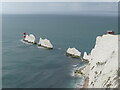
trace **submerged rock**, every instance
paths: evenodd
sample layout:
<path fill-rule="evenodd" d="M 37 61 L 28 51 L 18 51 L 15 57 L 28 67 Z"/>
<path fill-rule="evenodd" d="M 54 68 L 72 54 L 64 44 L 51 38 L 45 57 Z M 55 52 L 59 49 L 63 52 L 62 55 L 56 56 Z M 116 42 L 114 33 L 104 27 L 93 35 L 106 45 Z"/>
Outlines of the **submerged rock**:
<path fill-rule="evenodd" d="M 81 52 L 79 51 L 75 48 L 68 48 L 66 52 L 66 54 L 72 56 L 70 57 L 79 58 L 81 56 Z"/>
<path fill-rule="evenodd" d="M 51 44 L 50 40 L 46 39 L 44 39 L 40 38 L 38 45 L 49 49 L 53 49 L 53 45 Z"/>
<path fill-rule="evenodd" d="M 84 74 L 80 71 L 82 70 L 75 70 L 74 72 L 74 76 L 78 76 L 80 77 Z"/>

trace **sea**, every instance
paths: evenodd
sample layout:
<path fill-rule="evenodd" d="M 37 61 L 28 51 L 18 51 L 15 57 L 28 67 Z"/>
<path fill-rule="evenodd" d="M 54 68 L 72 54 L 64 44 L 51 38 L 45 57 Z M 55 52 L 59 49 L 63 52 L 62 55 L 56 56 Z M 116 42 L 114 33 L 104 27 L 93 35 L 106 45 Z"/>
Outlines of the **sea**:
<path fill-rule="evenodd" d="M 107 30 L 113 30 L 117 35 L 118 31 L 118 21 L 116 16 L 102 16 L 74 15 L 68 15 L 36 14 L 10 14 L 5 15 L 2 15 L 2 87 L 5 88 L 74 88 L 83 81 L 81 77 L 75 77 L 73 74 L 74 70 L 78 67 L 82 66 L 85 64 L 81 59 L 77 59 L 66 56 L 66 52 L 67 48 L 74 47 L 80 51 L 81 52 L 81 56 L 82 58 L 84 52 L 90 53 L 93 47 L 94 48 L 96 37 L 100 35 L 106 34 Z M 23 33 L 25 32 L 28 34 L 34 34 L 36 38 L 36 42 L 38 42 L 40 37 L 49 39 L 53 45 L 54 46 L 53 50 L 49 50 L 44 48 L 41 48 L 36 45 L 29 44 L 21 42 L 23 38 Z"/>

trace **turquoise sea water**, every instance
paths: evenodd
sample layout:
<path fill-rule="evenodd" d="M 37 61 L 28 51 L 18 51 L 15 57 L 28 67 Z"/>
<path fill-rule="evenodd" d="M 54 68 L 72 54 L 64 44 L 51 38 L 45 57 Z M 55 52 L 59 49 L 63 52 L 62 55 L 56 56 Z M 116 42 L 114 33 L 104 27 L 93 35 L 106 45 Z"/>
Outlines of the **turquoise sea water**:
<path fill-rule="evenodd" d="M 66 49 L 70 47 L 74 47 L 81 51 L 83 55 L 83 51 L 90 52 L 91 50 L 94 46 L 95 42 L 95 38 L 99 35 L 105 34 L 107 30 L 111 29 L 115 31 L 116 34 L 118 30 L 118 26 L 117 17 L 115 17 L 109 16 L 111 17 L 103 16 L 92 16 L 70 15 L 3 15 L 2 20 L 3 18 L 2 25 L 3 30 L 2 35 L 2 46 L 2 53 L 3 59 L 2 57 L 3 73 L 3 88 L 57 88 L 74 88 L 76 84 L 76 83 L 80 82 L 81 78 L 76 78 L 71 75 L 73 69 L 73 65 L 78 64 L 79 64 L 79 66 L 83 65 L 83 62 L 79 59 L 74 59 L 66 56 L 65 53 Z M 20 41 L 23 37 L 22 34 L 25 33 L 23 32 L 32 33 L 36 36 L 37 41 L 38 41 L 40 37 L 47 38 L 51 41 L 54 46 L 54 50 L 49 50 L 41 48 L 39 48 L 35 45 L 31 45 L 25 44 Z"/>

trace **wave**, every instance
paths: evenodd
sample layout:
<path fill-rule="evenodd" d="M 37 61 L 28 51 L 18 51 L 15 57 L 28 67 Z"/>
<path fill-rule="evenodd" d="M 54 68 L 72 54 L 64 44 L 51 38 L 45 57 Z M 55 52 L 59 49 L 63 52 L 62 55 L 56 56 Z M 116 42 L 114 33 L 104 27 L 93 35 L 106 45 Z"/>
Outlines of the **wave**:
<path fill-rule="evenodd" d="M 83 76 L 80 80 L 79 82 L 78 80 L 78 84 L 77 82 L 75 88 L 83 88 L 84 84 L 84 78 Z"/>

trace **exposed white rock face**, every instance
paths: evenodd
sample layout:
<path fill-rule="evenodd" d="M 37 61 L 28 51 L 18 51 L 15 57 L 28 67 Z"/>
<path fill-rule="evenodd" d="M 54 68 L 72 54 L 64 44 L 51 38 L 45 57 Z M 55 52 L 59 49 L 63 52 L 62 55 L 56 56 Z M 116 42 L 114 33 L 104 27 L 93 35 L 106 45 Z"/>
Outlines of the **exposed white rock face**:
<path fill-rule="evenodd" d="M 27 41 L 29 40 L 29 36 L 27 34 L 26 37 L 25 36 L 24 40 Z"/>
<path fill-rule="evenodd" d="M 35 43 L 35 36 L 32 34 L 30 34 L 29 37 L 30 37 L 30 41 L 33 43 Z"/>
<path fill-rule="evenodd" d="M 66 53 L 74 56 L 79 57 L 81 56 L 81 52 L 80 52 L 75 48 L 68 48 L 66 52 Z"/>
<path fill-rule="evenodd" d="M 40 38 L 38 45 L 39 43 L 39 45 L 44 47 L 47 48 L 51 48 L 52 50 L 53 46 L 50 41 L 51 40 L 45 39 Z"/>
<path fill-rule="evenodd" d="M 89 64 L 85 67 L 87 68 L 84 68 L 82 72 L 84 73 L 86 77 L 89 77 L 89 81 L 88 88 L 116 88 L 118 85 L 118 41 L 119 41 L 120 44 L 120 40 L 118 40 L 118 39 L 119 35 L 115 35 L 105 34 L 107 35 L 99 36 L 96 38 L 96 42 L 95 46 L 92 50 L 89 57 Z M 85 54 L 84 58 L 85 58 L 88 56 Z"/>
<path fill-rule="evenodd" d="M 35 39 L 36 40 L 34 35 L 32 34 L 28 35 L 27 34 L 24 40 L 30 43 L 35 43 Z"/>
<path fill-rule="evenodd" d="M 85 60 L 89 60 L 90 59 L 90 55 L 87 55 L 87 52 L 84 52 L 83 59 Z"/>

